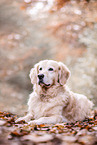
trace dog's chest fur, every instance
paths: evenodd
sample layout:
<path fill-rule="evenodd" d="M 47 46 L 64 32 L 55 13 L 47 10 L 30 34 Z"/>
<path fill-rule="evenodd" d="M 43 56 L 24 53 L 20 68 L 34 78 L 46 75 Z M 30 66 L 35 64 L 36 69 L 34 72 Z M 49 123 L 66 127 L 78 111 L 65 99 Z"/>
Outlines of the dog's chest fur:
<path fill-rule="evenodd" d="M 30 98 L 28 103 L 30 111 L 33 111 L 34 117 L 36 119 L 37 119 L 44 116 L 46 117 L 51 116 L 55 114 L 55 115 L 59 115 L 57 114 L 61 115 L 64 104 L 65 106 L 65 101 L 66 101 L 62 95 L 60 94 L 59 94 L 55 97 L 53 98 L 49 96 L 46 96 L 42 94 L 38 95 L 33 95 L 33 92 L 30 96 Z"/>

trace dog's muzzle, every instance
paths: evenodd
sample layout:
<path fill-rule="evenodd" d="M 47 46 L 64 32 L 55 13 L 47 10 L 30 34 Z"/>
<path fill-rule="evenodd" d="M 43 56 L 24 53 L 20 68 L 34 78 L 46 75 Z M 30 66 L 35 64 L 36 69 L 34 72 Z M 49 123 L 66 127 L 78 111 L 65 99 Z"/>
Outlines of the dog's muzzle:
<path fill-rule="evenodd" d="M 45 84 L 43 80 L 44 76 L 44 74 L 39 74 L 38 77 L 39 81 L 39 85 L 46 86 L 44 87 L 49 87 L 51 85 L 49 84 Z"/>

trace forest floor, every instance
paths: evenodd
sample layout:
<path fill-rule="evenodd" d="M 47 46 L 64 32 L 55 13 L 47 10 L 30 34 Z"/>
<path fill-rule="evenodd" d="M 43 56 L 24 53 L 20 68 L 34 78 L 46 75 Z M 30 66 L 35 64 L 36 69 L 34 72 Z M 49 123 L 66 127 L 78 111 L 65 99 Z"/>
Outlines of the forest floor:
<path fill-rule="evenodd" d="M 17 116 L 7 112 L 0 112 L 0 145 L 40 145 L 97 145 L 97 110 L 96 110 L 93 117 L 85 120 L 81 122 L 78 121 L 74 123 L 63 123 L 59 124 L 59 123 L 54 125 L 52 124 L 31 125 L 29 125 L 26 123 L 22 121 L 15 123 Z"/>

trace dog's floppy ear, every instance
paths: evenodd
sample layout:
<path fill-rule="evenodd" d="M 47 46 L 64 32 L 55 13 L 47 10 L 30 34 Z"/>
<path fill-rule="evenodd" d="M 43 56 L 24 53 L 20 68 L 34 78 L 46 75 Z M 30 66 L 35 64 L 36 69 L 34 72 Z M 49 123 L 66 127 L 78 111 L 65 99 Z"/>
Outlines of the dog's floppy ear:
<path fill-rule="evenodd" d="M 59 68 L 58 77 L 58 81 L 60 84 L 61 85 L 67 84 L 66 83 L 70 75 L 70 72 L 66 65 L 65 65 L 61 62 L 57 63 L 59 64 Z"/>
<path fill-rule="evenodd" d="M 29 76 L 31 80 L 32 85 L 33 84 L 36 84 L 37 82 L 37 76 L 38 72 L 39 64 L 37 64 L 34 66 L 35 67 L 31 69 L 30 72 Z"/>

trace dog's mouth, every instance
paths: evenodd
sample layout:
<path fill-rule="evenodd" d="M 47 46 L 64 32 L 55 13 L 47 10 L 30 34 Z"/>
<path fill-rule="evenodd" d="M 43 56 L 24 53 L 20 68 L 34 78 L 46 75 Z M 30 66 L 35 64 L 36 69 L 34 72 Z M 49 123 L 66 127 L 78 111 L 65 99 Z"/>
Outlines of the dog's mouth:
<path fill-rule="evenodd" d="M 50 87 L 52 85 L 50 84 L 46 84 L 42 81 L 41 82 L 40 80 L 38 84 L 43 87 Z"/>

